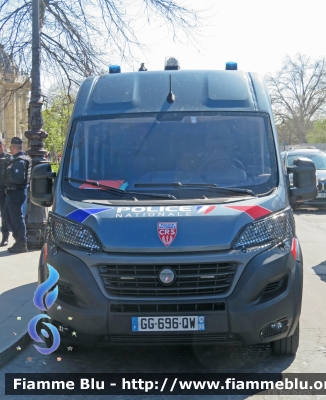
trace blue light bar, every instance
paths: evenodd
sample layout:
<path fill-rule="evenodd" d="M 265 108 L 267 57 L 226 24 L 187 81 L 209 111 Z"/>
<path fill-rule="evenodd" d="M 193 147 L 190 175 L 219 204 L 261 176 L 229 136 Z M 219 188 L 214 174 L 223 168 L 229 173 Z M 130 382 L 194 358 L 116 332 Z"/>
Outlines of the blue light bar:
<path fill-rule="evenodd" d="M 109 68 L 109 73 L 121 73 L 121 69 L 119 65 L 110 65 Z"/>
<path fill-rule="evenodd" d="M 225 69 L 228 70 L 237 70 L 237 63 L 235 62 L 227 62 L 226 65 Z"/>

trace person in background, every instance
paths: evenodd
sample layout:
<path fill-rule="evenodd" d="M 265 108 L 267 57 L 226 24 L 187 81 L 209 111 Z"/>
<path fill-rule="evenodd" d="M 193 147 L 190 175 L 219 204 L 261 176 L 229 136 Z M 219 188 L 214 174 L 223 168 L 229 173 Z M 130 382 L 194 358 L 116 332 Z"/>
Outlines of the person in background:
<path fill-rule="evenodd" d="M 27 243 L 25 219 L 23 213 L 23 206 L 26 199 L 26 189 L 28 186 L 30 181 L 32 165 L 32 160 L 23 150 L 23 142 L 19 137 L 14 137 L 11 141 L 10 150 L 13 156 L 6 170 L 6 179 L 5 184 L 7 193 L 4 208 L 3 217 L 8 225 L 13 234 L 15 241 L 14 245 L 7 250 L 11 253 L 20 253 L 27 252 Z"/>
<path fill-rule="evenodd" d="M 0 246 L 3 247 L 8 245 L 9 229 L 7 224 L 3 217 L 3 214 L 6 196 L 5 189 L 6 170 L 9 164 L 12 159 L 12 156 L 6 153 L 5 148 L 5 144 L 4 140 L 0 137 L 0 209 L 2 221 L 1 227 L 2 235 L 2 239 L 0 243 Z"/>

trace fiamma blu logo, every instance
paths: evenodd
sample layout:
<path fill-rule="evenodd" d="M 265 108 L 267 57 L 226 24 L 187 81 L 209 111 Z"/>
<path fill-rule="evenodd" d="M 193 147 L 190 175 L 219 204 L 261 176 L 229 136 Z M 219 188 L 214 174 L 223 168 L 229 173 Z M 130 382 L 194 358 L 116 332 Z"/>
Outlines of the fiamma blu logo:
<path fill-rule="evenodd" d="M 57 298 L 58 294 L 58 286 L 53 287 L 57 282 L 59 278 L 59 273 L 51 266 L 48 263 L 47 265 L 49 272 L 49 276 L 47 280 L 40 285 L 35 291 L 33 300 L 35 306 L 41 310 L 46 311 L 53 305 Z M 36 350 L 42 354 L 49 354 L 55 351 L 59 347 L 60 343 L 60 335 L 56 327 L 49 323 L 45 322 L 40 322 L 44 325 L 47 326 L 53 338 L 52 345 L 50 348 L 46 348 L 35 345 Z M 51 319 L 47 314 L 39 314 L 30 321 L 28 325 L 28 332 L 31 338 L 35 341 L 39 343 L 45 342 L 39 335 L 37 331 L 37 326 L 38 322 L 42 319 Z M 41 329 L 41 333 L 45 338 L 49 338 L 49 333 L 45 329 Z M 53 289 L 50 291 L 48 290 Z"/>
<path fill-rule="evenodd" d="M 176 236 L 177 232 L 177 222 L 166 222 L 162 223 L 160 221 L 157 225 L 158 235 L 163 244 L 167 247 L 173 242 Z"/>

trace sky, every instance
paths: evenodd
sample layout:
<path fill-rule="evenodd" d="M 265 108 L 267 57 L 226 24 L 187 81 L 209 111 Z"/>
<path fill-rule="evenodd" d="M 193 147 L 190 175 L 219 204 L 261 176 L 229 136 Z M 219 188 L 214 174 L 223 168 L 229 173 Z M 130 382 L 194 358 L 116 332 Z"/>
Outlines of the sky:
<path fill-rule="evenodd" d="M 165 56 L 173 56 L 178 58 L 182 69 L 224 69 L 226 61 L 237 61 L 239 70 L 258 72 L 263 75 L 270 73 L 275 74 L 281 67 L 285 54 L 292 56 L 299 52 L 309 56 L 314 59 L 326 56 L 326 0 L 297 1 L 291 0 L 226 0 L 184 0 L 185 4 L 196 9 L 209 9 L 206 13 L 207 19 L 203 35 L 198 38 L 198 47 L 193 46 L 180 34 L 181 43 L 175 43 L 164 26 L 160 23 L 152 22 L 150 26 L 140 19 L 137 25 L 137 34 L 141 41 L 147 45 L 149 52 L 145 55 L 138 53 L 138 57 L 146 66 L 150 70 L 163 70 Z M 131 67 L 122 62 L 122 71 L 132 71 Z M 121 63 L 113 59 L 111 63 Z M 174 0 L 180 3 L 182 0 Z"/>

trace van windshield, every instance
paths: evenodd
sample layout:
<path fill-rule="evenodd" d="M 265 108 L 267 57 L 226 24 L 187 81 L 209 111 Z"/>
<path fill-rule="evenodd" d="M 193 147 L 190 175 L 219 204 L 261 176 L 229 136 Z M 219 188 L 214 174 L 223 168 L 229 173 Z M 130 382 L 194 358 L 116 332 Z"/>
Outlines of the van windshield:
<path fill-rule="evenodd" d="M 225 197 L 225 193 L 206 190 L 205 186 L 214 185 L 221 187 L 247 189 L 256 194 L 264 194 L 277 186 L 277 167 L 274 142 L 268 115 L 261 113 L 219 113 L 215 112 L 187 113 L 176 113 L 134 114 L 85 119 L 74 122 L 64 162 L 64 175 L 86 181 L 95 181 L 108 186 L 126 191 L 124 199 L 128 199 L 128 192 L 172 194 L 176 199 Z M 114 191 L 104 192 L 103 188 L 98 188 L 88 184 L 70 180 L 63 182 L 64 192 L 78 198 L 120 199 Z M 240 196 L 240 194 L 229 192 L 227 196 Z M 175 185 L 179 182 L 185 186 Z M 130 194 L 129 198 L 136 197 Z"/>

